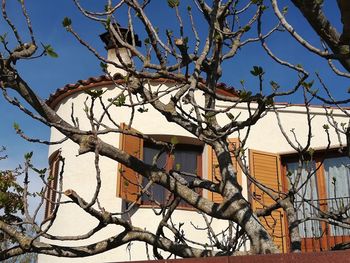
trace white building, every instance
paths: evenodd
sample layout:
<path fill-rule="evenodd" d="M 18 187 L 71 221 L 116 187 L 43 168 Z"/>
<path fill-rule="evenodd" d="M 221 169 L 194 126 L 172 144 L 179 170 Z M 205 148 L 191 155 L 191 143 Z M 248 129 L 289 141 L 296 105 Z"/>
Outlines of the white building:
<path fill-rule="evenodd" d="M 293 169 L 293 151 L 280 131 L 275 112 L 270 110 L 256 125 L 252 126 L 247 144 L 246 159 L 253 175 L 274 189 L 282 189 L 287 186 L 286 167 L 289 163 L 289 170 Z M 182 147 L 178 159 L 186 158 L 186 162 L 180 161 L 182 166 L 192 158 L 194 161 L 188 165 L 204 178 L 215 180 L 213 174 L 217 174 L 214 156 L 211 149 L 178 125 L 166 121 L 166 119 L 149 104 L 144 112 L 135 111 L 132 128 L 155 138 L 170 141 L 175 137 Z M 113 81 L 104 76 L 81 81 L 74 85 L 68 85 L 51 96 L 49 103 L 65 121 L 72 123 L 72 108 L 82 130 L 91 130 L 84 108 L 88 96 L 86 91 L 104 90 L 103 99 L 108 104 L 108 98 L 115 98 L 124 86 L 124 77 Z M 49 153 L 51 164 L 55 164 L 55 156 L 58 150 L 65 159 L 65 165 L 63 179 L 63 190 L 72 189 L 89 202 L 94 195 L 97 182 L 93 153 L 78 155 L 79 146 L 67 139 L 63 144 L 50 146 Z M 125 211 L 128 203 L 120 197 L 133 199 L 132 186 L 125 185 L 120 176 L 126 170 L 113 160 L 101 157 L 100 164 L 102 184 L 99 196 L 100 206 L 111 212 L 118 213 Z M 334 199 L 332 179 L 336 172 L 339 197 L 350 197 L 350 179 L 348 171 L 344 167 L 344 162 L 349 163 L 339 152 L 332 150 L 317 173 L 316 192 L 310 193 L 320 199 Z M 60 206 L 56 219 L 49 231 L 52 235 L 69 236 L 87 234 L 98 222 L 74 204 L 65 204 Z M 146 247 L 144 243 L 133 242 L 130 246 L 126 245 L 95 256 L 78 259 L 66 259 L 39 255 L 39 262 L 109 262 L 146 259 Z M 293 129 L 300 143 L 304 145 L 307 139 L 308 129 L 306 108 L 302 105 L 277 104 L 277 108 L 284 129 L 291 137 Z M 312 127 L 311 147 L 316 150 L 315 159 L 316 165 L 319 161 L 317 156 L 327 147 L 327 136 L 323 126 L 329 123 L 324 107 L 310 106 L 310 112 Z M 111 133 L 100 136 L 104 141 L 145 159 L 151 155 L 154 147 L 145 143 L 141 139 L 117 133 Z M 184 204 L 173 216 L 173 221 L 178 224 L 182 222 L 187 237 L 201 241 L 207 238 L 207 232 L 195 230 L 193 226 L 204 226 L 203 216 Z M 123 217 L 129 216 L 132 223 L 136 226 L 154 231 L 159 222 L 146 198 L 142 198 L 139 204 Z M 86 240 L 76 241 L 54 241 L 65 246 L 84 245 L 104 239 L 116 234 L 122 228 L 109 226 Z M 273 217 L 277 220 L 274 225 L 275 241 L 283 251 L 287 251 L 286 228 L 282 213 L 276 212 Z M 131 109 L 127 107 L 110 107 L 110 114 L 116 123 L 128 123 L 131 115 Z M 246 176 L 240 171 L 240 181 L 244 195 L 248 200 L 252 194 L 261 199 L 267 198 L 258 190 L 249 187 Z M 344 136 L 337 133 L 331 126 L 329 132 L 332 149 L 338 149 L 341 143 L 346 143 Z M 307 231 L 312 225 L 305 225 L 301 232 L 304 238 L 304 245 L 310 249 L 313 242 Z M 333 117 L 340 123 L 349 121 L 343 111 L 333 108 Z M 232 113 L 242 119 L 248 116 L 247 108 L 243 105 L 234 109 Z M 156 88 L 177 84 L 155 79 L 151 84 Z M 51 141 L 59 141 L 65 137 L 53 127 L 51 134 Z M 215 220 L 213 226 L 215 230 L 224 229 L 228 226 L 225 221 Z M 328 236 L 344 236 L 349 234 L 332 227 Z M 103 108 L 97 103 L 93 113 L 98 119 L 103 113 Z M 203 190 L 202 195 L 220 202 L 220 197 Z M 160 201 L 167 193 L 155 190 Z M 109 49 L 109 59 L 116 60 L 114 51 Z M 234 142 L 238 142 L 238 134 L 232 134 L 230 138 Z M 113 123 L 105 116 L 104 123 L 113 127 Z M 225 114 L 218 120 L 223 123 L 228 120 Z M 122 72 L 110 67 L 108 70 L 113 73 Z M 197 93 L 198 101 L 202 103 L 200 91 Z M 47 215 L 54 206 L 47 205 Z M 252 202 L 255 209 L 259 207 L 258 202 Z M 222 88 L 223 92 L 230 93 L 228 89 Z M 330 227 L 317 224 L 318 228 Z M 217 108 L 225 106 L 218 103 Z M 336 242 L 334 237 L 331 242 Z"/>

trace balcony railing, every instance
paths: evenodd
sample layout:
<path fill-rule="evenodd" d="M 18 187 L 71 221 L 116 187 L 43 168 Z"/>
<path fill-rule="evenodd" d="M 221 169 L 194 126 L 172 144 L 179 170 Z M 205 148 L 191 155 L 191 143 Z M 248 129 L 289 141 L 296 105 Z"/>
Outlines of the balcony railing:
<path fill-rule="evenodd" d="M 303 250 L 308 251 L 316 251 L 329 250 L 336 244 L 350 241 L 350 209 L 346 210 L 347 206 L 350 206 L 350 197 L 343 197 L 339 198 L 335 198 L 311 200 L 300 201 L 295 203 L 295 207 L 297 210 L 297 215 L 300 220 L 309 218 L 310 219 L 299 224 L 299 230 L 300 234 L 303 239 Z M 314 220 L 317 218 L 323 218 L 322 214 L 338 214 L 338 211 L 343 211 L 341 218 L 343 219 L 341 224 L 334 220 L 329 220 L 329 222 L 325 222 L 324 220 Z"/>

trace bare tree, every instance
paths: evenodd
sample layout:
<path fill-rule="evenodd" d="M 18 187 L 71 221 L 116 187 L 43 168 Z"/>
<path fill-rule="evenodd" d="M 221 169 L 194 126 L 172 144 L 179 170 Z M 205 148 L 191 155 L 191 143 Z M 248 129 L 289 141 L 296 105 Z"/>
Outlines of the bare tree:
<path fill-rule="evenodd" d="M 115 3 L 106 0 L 105 12 L 88 11 L 78 0 L 72 1 L 84 16 L 105 26 L 109 34 L 108 45 L 113 46 L 117 60 L 111 60 L 100 54 L 74 30 L 74 21 L 67 17 L 63 21 L 63 26 L 85 47 L 100 60 L 102 69 L 106 72 L 105 79 L 114 83 L 119 93 L 107 101 L 102 90 L 87 90 L 89 97 L 84 104 L 85 116 L 90 125 L 89 129 L 81 129 L 72 105 L 71 120 L 62 118 L 29 86 L 16 69 L 16 63 L 21 60 L 40 58 L 45 55 L 56 56 L 52 46 L 39 46 L 24 1 L 19 2 L 29 34 L 21 35 L 17 29 L 14 20 L 6 14 L 6 1 L 2 0 L 2 15 L 15 37 L 15 43 L 8 43 L 4 35 L 1 40 L 4 49 L 1 55 L 1 89 L 6 100 L 35 120 L 57 130 L 66 137 L 57 143 L 28 138 L 17 124 L 15 132 L 28 141 L 47 144 L 59 144 L 69 139 L 80 147 L 78 154 L 93 153 L 97 185 L 91 200 L 86 200 L 73 189 L 63 189 L 62 184 L 65 160 L 58 155 L 56 166 L 59 171 L 59 179 L 56 189 L 50 182 L 50 171 L 35 168 L 27 157 L 25 169 L 27 179 L 29 170 L 40 175 L 43 181 L 40 206 L 51 201 L 50 213 L 44 222 L 38 222 L 37 214 L 40 207 L 31 215 L 24 204 L 24 220 L 19 223 L 0 220 L 0 230 L 14 240 L 14 246 L 0 252 L 0 258 L 4 259 L 30 252 L 67 257 L 83 257 L 98 254 L 134 241 L 141 241 L 153 247 L 154 257 L 163 258 L 158 249 L 180 257 L 196 257 L 240 254 L 239 249 L 247 238 L 251 245 L 250 253 L 275 253 L 279 251 L 273 240 L 273 234 L 259 219 L 270 215 L 274 211 L 282 208 L 286 215 L 289 231 L 290 250 L 296 252 L 301 250 L 301 238 L 298 225 L 308 220 L 320 220 L 349 227 L 346 219 L 349 212 L 349 205 L 343 206 L 336 212 L 328 213 L 319 208 L 317 216 L 300 219 L 295 201 L 302 200 L 312 205 L 312 201 L 302 193 L 303 187 L 315 178 L 315 169 L 308 170 L 307 176 L 303 175 L 303 169 L 313 156 L 311 145 L 312 133 L 312 116 L 310 112 L 310 100 L 317 98 L 329 105 L 334 105 L 347 115 L 341 106 L 348 103 L 348 99 L 340 100 L 332 97 L 331 92 L 318 74 L 320 84 L 325 90 L 328 97 L 320 95 L 313 89 L 313 81 L 309 80 L 309 74 L 303 66 L 286 61 L 274 54 L 266 42 L 277 32 L 286 30 L 302 45 L 311 52 L 327 60 L 332 70 L 341 77 L 349 77 L 349 72 L 341 72 L 333 63 L 334 59 L 348 71 L 348 5 L 343 1 L 338 1 L 344 27 L 342 34 L 337 33 L 322 11 L 322 1 L 292 1 L 301 12 L 321 39 L 320 48 L 315 47 L 296 32 L 286 19 L 286 9 L 280 10 L 277 1 L 209 1 L 193 0 L 185 10 L 180 0 L 167 0 L 168 8 L 173 9 L 177 24 L 172 23 L 165 32 L 160 32 L 147 14 L 149 9 L 155 8 L 155 1 L 122 0 Z M 182 171 L 180 166 L 167 170 L 158 164 L 163 152 L 173 152 L 177 145 L 176 141 L 165 142 L 132 129 L 135 115 L 146 111 L 150 106 L 168 121 L 178 125 L 207 145 L 211 146 L 217 159 L 220 176 L 216 182 Z M 289 177 L 291 186 L 287 189 L 272 189 L 255 178 L 247 165 L 245 148 L 252 127 L 270 111 L 275 111 L 282 135 L 298 155 L 297 173 Z M 136 206 L 139 199 L 146 195 L 161 218 L 157 231 L 153 233 L 136 226 L 119 214 L 106 211 L 99 203 L 102 176 L 99 165 L 101 156 L 111 159 L 134 171 L 147 180 L 146 184 L 136 183 L 142 191 L 122 214 L 127 214 Z M 255 65 L 250 73 L 257 81 L 256 87 L 249 89 L 243 82 L 240 90 L 222 89 L 223 64 L 235 58 L 238 52 L 253 43 L 258 43 L 276 63 L 295 73 L 295 82 L 284 88 L 272 80 L 268 89 L 264 79 L 266 69 Z M 68 202 L 75 204 L 98 221 L 98 225 L 85 234 L 77 236 L 65 236 L 51 235 L 49 230 L 54 223 L 58 210 Z M 303 94 L 308 129 L 305 144 L 301 143 L 294 131 L 287 134 L 284 130 L 275 101 L 282 97 L 292 96 L 299 91 Z M 187 239 L 180 227 L 171 222 L 171 216 L 182 201 L 203 214 L 210 243 Z M 159 150 L 150 164 L 123 150 L 115 147 L 104 140 L 103 134 L 118 133 L 140 138 L 147 142 L 157 145 Z M 254 211 L 242 193 L 242 188 L 238 181 L 238 169 L 242 170 L 252 184 L 271 198 L 273 204 L 262 204 L 262 209 Z M 86 239 L 110 224 L 122 227 L 121 231 L 102 241 L 89 245 L 72 247 L 50 244 L 52 240 L 81 240 Z M 336 130 L 342 144 L 341 133 L 349 135 L 348 123 L 340 126 L 335 117 L 328 113 L 330 126 L 323 126 L 328 139 L 324 144 L 330 147 L 329 129 Z M 131 109 L 127 125 L 120 125 L 110 113 L 113 107 Z M 212 218 L 227 220 L 229 225 L 221 240 L 211 226 Z M 162 205 L 152 195 L 150 189 L 155 184 L 172 193 Z M 202 190 L 221 195 L 222 201 L 216 202 L 201 194 Z M 29 225 L 35 229 L 34 236 L 18 229 L 18 225 Z M 136 29 L 144 28 L 144 47 L 140 47 Z M 275 24 L 264 26 L 265 16 L 276 14 Z M 231 144 L 227 138 L 233 133 L 239 134 L 240 144 Z M 27 202 L 28 180 L 24 180 L 23 201 Z M 242 117 L 238 114 L 241 105 L 247 108 L 247 115 Z M 119 13 L 127 13 L 128 21 L 120 21 Z M 14 90 L 21 99 L 11 97 L 7 90 Z M 57 194 L 55 201 L 48 196 L 49 192 Z M 94 111 L 97 107 L 104 109 L 98 116 Z M 154 88 L 153 81 L 161 82 L 160 88 Z M 237 161 L 239 167 L 232 162 L 232 154 Z M 172 236 L 164 234 L 165 229 L 170 230 Z M 70 201 L 62 200 L 64 194 Z M 206 29 L 200 30 L 198 24 Z"/>

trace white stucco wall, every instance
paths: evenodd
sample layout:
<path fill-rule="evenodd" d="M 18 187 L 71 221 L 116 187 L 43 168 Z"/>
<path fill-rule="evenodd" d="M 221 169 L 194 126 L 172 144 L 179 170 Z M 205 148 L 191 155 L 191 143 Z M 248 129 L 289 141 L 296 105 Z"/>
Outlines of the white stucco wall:
<path fill-rule="evenodd" d="M 65 159 L 63 190 L 73 189 L 87 201 L 91 199 L 95 190 L 96 182 L 94 166 L 94 155 L 89 153 L 78 156 L 78 146 L 70 141 L 66 141 L 60 145 L 50 146 L 49 154 L 60 148 Z M 279 130 L 274 112 L 270 111 L 253 126 L 247 143 L 248 148 L 258 150 L 279 153 L 284 153 L 292 150 Z M 96 225 L 96 221 L 73 204 L 60 206 L 57 218 L 50 231 L 51 234 L 68 235 L 84 234 Z M 147 105 L 148 111 L 144 113 L 135 112 L 133 127 L 146 134 L 161 134 L 194 137 L 178 125 L 169 122 L 149 105 Z M 117 177 L 117 163 L 101 156 L 100 164 L 102 184 L 99 200 L 102 207 L 111 212 L 122 212 L 122 200 L 116 197 Z M 39 262 L 109 262 L 146 259 L 146 249 L 144 244 L 133 242 L 129 252 L 126 246 L 121 247 L 102 254 L 91 257 L 79 259 L 69 259 L 57 258 L 40 255 Z M 291 136 L 290 130 L 294 128 L 300 142 L 305 141 L 308 127 L 304 108 L 299 106 L 290 106 L 279 109 L 281 119 L 285 130 Z M 57 113 L 67 121 L 70 121 L 72 103 L 74 103 L 74 114 L 79 120 L 80 128 L 86 130 L 90 129 L 84 110 L 84 102 L 88 96 L 83 91 L 63 100 L 57 108 Z M 207 236 L 206 231 L 196 231 L 190 223 L 196 226 L 205 226 L 202 216 L 195 211 L 179 210 L 174 214 L 173 221 L 177 223 L 185 222 L 186 237 L 203 241 Z M 311 108 L 312 124 L 312 147 L 317 148 L 326 147 L 326 135 L 322 127 L 327 121 L 324 108 Z M 156 228 L 160 218 L 155 216 L 151 208 L 138 208 L 131 217 L 131 221 L 136 226 L 152 230 Z M 73 246 L 87 244 L 107 238 L 118 233 L 118 227 L 113 226 L 107 228 L 85 241 L 65 242 L 64 245 Z M 129 122 L 131 108 L 111 107 L 111 113 L 116 123 Z M 119 137 L 118 132 L 100 136 L 107 142 L 117 147 L 119 143 Z M 116 96 L 121 91 L 113 87 L 99 87 L 107 91 L 104 95 L 105 100 Z M 208 154 L 206 147 L 203 154 L 203 177 L 207 177 Z M 247 109 L 243 106 L 231 112 L 236 116 L 241 111 L 240 121 L 248 116 Z M 51 141 L 58 141 L 64 137 L 56 130 L 52 128 Z M 215 220 L 213 226 L 216 230 L 226 228 L 226 222 Z M 339 110 L 333 112 L 339 122 L 347 121 L 344 115 Z M 330 128 L 331 141 L 333 145 L 338 145 L 337 134 Z M 243 174 L 243 193 L 247 197 L 247 180 Z M 94 113 L 97 119 L 102 113 L 101 107 L 96 107 Z M 220 123 L 228 122 L 228 118 L 224 115 L 218 118 Z M 106 115 L 104 123 L 111 125 Z M 201 94 L 198 93 L 198 102 L 202 101 Z M 231 137 L 238 137 L 236 133 Z"/>

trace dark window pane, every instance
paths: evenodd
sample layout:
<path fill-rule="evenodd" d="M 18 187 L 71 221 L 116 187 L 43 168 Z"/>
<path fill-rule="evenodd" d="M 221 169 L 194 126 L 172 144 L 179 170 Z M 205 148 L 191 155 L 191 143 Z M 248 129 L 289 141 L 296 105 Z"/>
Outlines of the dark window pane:
<path fill-rule="evenodd" d="M 197 157 L 198 153 L 197 151 L 185 150 L 175 150 L 174 157 L 174 162 L 173 169 L 188 173 L 197 174 Z"/>
<path fill-rule="evenodd" d="M 175 150 L 171 153 L 162 153 L 158 159 L 157 163 L 157 167 L 168 171 L 169 168 L 190 174 L 197 175 L 198 171 L 197 162 L 197 157 L 202 153 L 202 148 L 196 146 L 182 145 L 181 144 L 176 146 Z M 143 204 L 151 204 L 153 200 L 163 204 L 166 200 L 170 193 L 167 190 L 160 186 L 155 184 L 153 184 L 147 188 L 147 190 L 150 196 L 143 194 L 142 199 Z M 147 164 L 152 164 L 154 157 L 160 152 L 161 148 L 149 144 L 144 145 L 143 159 Z M 149 181 L 143 177 L 142 185 L 144 189 Z M 189 181 L 193 180 L 193 176 L 184 175 L 184 178 Z M 181 202 L 180 206 L 186 206 L 185 202 Z"/>
<path fill-rule="evenodd" d="M 144 147 L 143 158 L 144 162 L 148 164 L 152 164 L 153 160 L 154 157 L 159 153 L 161 149 L 154 147 L 146 146 Z M 157 162 L 157 166 L 160 168 L 165 168 L 167 154 L 166 153 L 162 153 Z"/>
<path fill-rule="evenodd" d="M 144 203 L 151 203 L 152 200 L 159 201 L 157 202 L 163 203 L 165 200 L 165 189 L 161 186 L 154 184 L 152 184 L 147 190 L 150 195 L 151 196 L 147 196 L 145 193 L 142 197 L 143 204 Z M 153 160 L 153 159 L 160 151 L 160 149 L 155 147 L 145 146 L 144 149 L 143 156 L 144 162 L 148 164 L 152 164 Z M 165 168 L 167 155 L 166 153 L 162 153 L 157 162 L 157 166 L 160 168 Z M 142 184 L 143 188 L 146 187 L 149 181 L 147 178 L 143 178 Z"/>
<path fill-rule="evenodd" d="M 173 169 L 178 170 L 182 172 L 187 173 L 194 175 L 197 175 L 198 171 L 197 162 L 197 157 L 200 153 L 199 151 L 187 149 L 182 149 L 179 147 L 181 149 L 175 149 L 174 156 Z M 189 182 L 194 180 L 194 177 L 189 175 L 183 175 L 184 178 Z M 189 206 L 185 201 L 181 201 L 179 205 L 180 206 Z"/>

